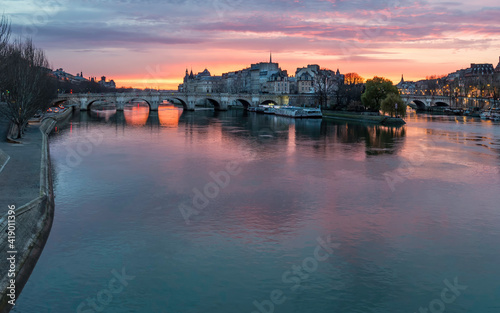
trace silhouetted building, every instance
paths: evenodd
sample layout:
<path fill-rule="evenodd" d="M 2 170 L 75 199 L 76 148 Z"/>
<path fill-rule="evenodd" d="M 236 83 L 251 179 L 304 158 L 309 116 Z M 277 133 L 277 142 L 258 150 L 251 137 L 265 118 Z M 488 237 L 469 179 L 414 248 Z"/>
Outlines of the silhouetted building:
<path fill-rule="evenodd" d="M 492 75 L 495 71 L 493 64 L 476 64 L 472 63 L 470 67 L 471 68 L 466 69 L 465 72 L 465 77 L 471 77 L 488 75 Z"/>
<path fill-rule="evenodd" d="M 108 82 L 106 81 L 106 77 L 104 76 L 102 76 L 100 82 L 99 80 L 98 84 L 104 87 L 109 88 L 115 89 L 116 87 L 115 81 L 111 80 Z"/>

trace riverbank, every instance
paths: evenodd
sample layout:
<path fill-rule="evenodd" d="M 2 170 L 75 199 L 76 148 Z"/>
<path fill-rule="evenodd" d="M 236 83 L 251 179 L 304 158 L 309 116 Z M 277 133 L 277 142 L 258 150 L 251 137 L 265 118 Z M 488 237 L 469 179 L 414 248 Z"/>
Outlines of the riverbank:
<path fill-rule="evenodd" d="M 44 119 L 39 125 L 30 125 L 27 129 L 21 144 L 15 144 L 2 141 L 0 145 L 0 149 L 11 158 L 0 174 L 0 189 L 2 193 L 0 197 L 0 241 L 6 244 L 1 246 L 0 261 L 0 271 L 2 275 L 0 279 L 0 313 L 9 312 L 12 307 L 7 301 L 18 298 L 32 271 L 45 245 L 51 229 L 54 211 L 54 198 L 52 184 L 48 137 L 58 121 L 67 117 L 73 112 L 70 108 L 60 114 Z M 14 215 L 14 219 L 7 217 Z M 9 208 L 14 209 L 8 212 Z"/>
<path fill-rule="evenodd" d="M 324 110 L 323 113 L 323 117 L 342 120 L 362 122 L 377 124 L 388 126 L 401 126 L 407 123 L 401 118 L 396 118 L 383 115 L 365 115 L 361 113 L 340 111 L 328 111 Z"/>

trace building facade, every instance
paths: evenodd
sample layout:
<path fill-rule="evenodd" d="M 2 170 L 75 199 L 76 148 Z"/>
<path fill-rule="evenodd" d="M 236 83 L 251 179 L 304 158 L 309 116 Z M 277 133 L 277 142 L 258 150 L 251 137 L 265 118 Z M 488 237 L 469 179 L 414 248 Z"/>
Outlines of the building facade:
<path fill-rule="evenodd" d="M 343 82 L 343 77 L 337 69 L 337 72 L 324 69 L 320 69 L 319 65 L 309 65 L 306 67 L 298 68 L 294 77 L 288 75 L 287 71 L 280 68 L 279 64 L 272 61 L 272 54 L 269 61 L 252 64 L 247 68 L 232 72 L 224 73 L 220 76 L 212 76 L 207 69 L 195 75 L 186 69 L 183 83 L 179 85 L 179 92 L 204 93 L 253 93 L 288 94 L 292 93 L 313 94 L 317 92 L 315 89 L 315 79 L 320 75 L 327 78 L 328 83 L 337 85 Z"/>
<path fill-rule="evenodd" d="M 210 72 L 206 69 L 198 74 L 194 75 L 192 71 L 188 74 L 187 68 L 185 74 L 183 84 L 179 85 L 179 91 L 187 92 L 202 93 L 216 93 L 221 92 L 221 76 L 212 76 Z"/>

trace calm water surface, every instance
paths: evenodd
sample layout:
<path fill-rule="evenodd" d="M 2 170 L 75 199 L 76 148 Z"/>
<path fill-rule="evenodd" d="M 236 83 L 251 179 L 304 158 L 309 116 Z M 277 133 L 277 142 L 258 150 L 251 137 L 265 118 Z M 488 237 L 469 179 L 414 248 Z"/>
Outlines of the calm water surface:
<path fill-rule="evenodd" d="M 185 112 L 174 107 L 164 107 L 152 114 L 140 107 L 115 114 L 81 113 L 51 137 L 51 154 L 55 174 L 56 212 L 53 227 L 45 249 L 13 312 L 201 312 L 205 313 L 266 312 L 418 312 L 420 307 L 436 312 L 500 312 L 500 124 L 461 117 L 412 116 L 405 127 L 394 128 L 321 120 L 295 120 L 234 110 L 226 112 Z M 452 285 L 458 283 L 459 289 L 444 291 L 446 281 Z"/>

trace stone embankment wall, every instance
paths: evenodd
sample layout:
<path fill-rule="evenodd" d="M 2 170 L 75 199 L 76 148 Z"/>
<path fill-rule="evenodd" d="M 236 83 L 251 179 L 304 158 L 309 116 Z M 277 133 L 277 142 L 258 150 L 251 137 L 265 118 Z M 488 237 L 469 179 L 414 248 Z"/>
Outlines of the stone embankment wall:
<path fill-rule="evenodd" d="M 54 198 L 52 182 L 48 137 L 54 128 L 58 120 L 62 120 L 67 118 L 73 110 L 69 109 L 64 112 L 56 116 L 44 119 L 39 127 L 42 134 L 42 152 L 40 170 L 40 193 L 38 197 L 26 204 L 15 209 L 15 246 L 17 252 L 15 256 L 15 299 L 17 299 L 33 270 L 36 264 L 48 238 L 52 225 L 54 213 Z M 0 243 L 2 243 L 0 257 L 0 313 L 6 313 L 10 311 L 12 307 L 8 302 L 11 299 L 9 295 L 10 290 L 9 287 L 11 278 L 7 274 L 11 269 L 11 265 L 8 259 L 8 232 L 9 228 L 7 216 L 0 217 Z"/>

